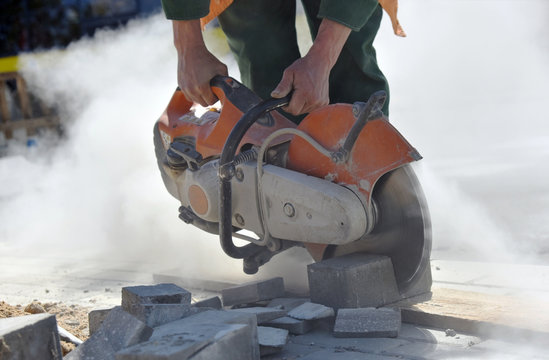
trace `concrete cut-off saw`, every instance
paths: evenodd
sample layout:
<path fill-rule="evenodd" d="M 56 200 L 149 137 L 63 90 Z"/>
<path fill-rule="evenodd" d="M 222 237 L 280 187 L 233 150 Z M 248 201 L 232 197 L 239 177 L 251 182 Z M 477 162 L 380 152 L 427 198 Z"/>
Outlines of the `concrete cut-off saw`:
<path fill-rule="evenodd" d="M 399 290 L 405 295 L 430 268 L 431 232 L 429 215 L 423 193 L 410 163 L 421 159 L 420 155 L 388 121 L 381 111 L 385 98 L 385 92 L 376 92 L 365 102 L 329 105 L 310 113 L 297 125 L 276 110 L 288 104 L 290 97 L 264 100 L 233 78 L 217 76 L 211 82 L 211 88 L 220 101 L 221 109 L 211 109 L 199 117 L 190 109 L 193 105 L 178 88 L 154 128 L 154 144 L 159 167 L 167 190 L 180 201 L 179 216 L 184 222 L 219 236 L 222 248 L 228 256 L 243 259 L 244 273 L 253 274 L 275 255 L 294 246 L 305 247 L 315 261 L 358 252 L 390 256 Z M 237 247 L 232 238 L 247 240 L 249 244 Z"/>

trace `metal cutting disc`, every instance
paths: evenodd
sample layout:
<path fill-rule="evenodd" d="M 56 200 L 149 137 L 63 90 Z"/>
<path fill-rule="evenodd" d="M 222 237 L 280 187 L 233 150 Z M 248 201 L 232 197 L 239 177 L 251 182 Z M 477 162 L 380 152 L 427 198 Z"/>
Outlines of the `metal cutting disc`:
<path fill-rule="evenodd" d="M 325 258 L 339 256 L 351 253 L 364 252 L 389 256 L 392 261 L 399 290 L 403 295 L 416 284 L 427 269 L 429 262 L 431 247 L 431 228 L 429 212 L 423 192 L 411 165 L 406 165 L 384 175 L 374 186 L 373 198 L 376 208 L 376 224 L 371 233 L 354 242 L 345 245 L 333 246 L 325 252 Z"/>

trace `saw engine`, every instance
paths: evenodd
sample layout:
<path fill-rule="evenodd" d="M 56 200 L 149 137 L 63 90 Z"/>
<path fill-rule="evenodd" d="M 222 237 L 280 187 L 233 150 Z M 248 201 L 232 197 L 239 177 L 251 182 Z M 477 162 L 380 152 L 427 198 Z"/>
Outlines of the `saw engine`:
<path fill-rule="evenodd" d="M 159 167 L 167 190 L 180 201 L 179 216 L 184 222 L 220 236 L 221 248 L 231 257 L 243 259 L 245 273 L 253 274 L 276 254 L 294 246 L 304 246 L 316 261 L 359 251 L 391 257 L 400 293 L 405 293 L 428 270 L 431 245 L 431 233 L 429 216 L 422 190 L 409 163 L 421 159 L 420 155 L 388 121 L 380 111 L 386 98 L 383 92 L 374 93 L 367 102 L 329 105 L 310 113 L 297 125 L 275 110 L 289 103 L 289 98 L 263 100 L 239 82 L 229 77 L 216 76 L 211 82 L 211 88 L 222 104 L 219 110 L 212 109 L 197 117 L 191 109 L 193 104 L 177 89 L 167 108 L 154 126 L 154 144 Z M 249 244 L 236 247 L 232 238 L 247 240 Z"/>

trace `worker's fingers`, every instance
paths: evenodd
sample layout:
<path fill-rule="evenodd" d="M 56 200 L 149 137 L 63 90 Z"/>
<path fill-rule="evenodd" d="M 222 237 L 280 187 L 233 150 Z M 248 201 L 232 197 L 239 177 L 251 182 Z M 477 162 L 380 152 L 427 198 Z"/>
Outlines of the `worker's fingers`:
<path fill-rule="evenodd" d="M 297 90 L 296 90 L 292 96 L 292 98 L 289 104 L 284 108 L 283 109 L 289 113 L 295 115 L 299 115 L 304 113 L 305 111 L 304 110 L 306 106 L 306 98 L 301 91 Z"/>
<path fill-rule="evenodd" d="M 280 82 L 275 89 L 271 92 L 271 96 L 275 98 L 281 98 L 289 94 L 293 87 L 294 75 L 293 71 L 284 71 L 283 76 Z"/>

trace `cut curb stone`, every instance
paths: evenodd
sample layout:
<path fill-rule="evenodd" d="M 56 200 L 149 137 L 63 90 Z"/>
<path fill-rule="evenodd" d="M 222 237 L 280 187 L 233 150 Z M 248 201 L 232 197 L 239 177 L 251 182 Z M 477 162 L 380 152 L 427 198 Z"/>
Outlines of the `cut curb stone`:
<path fill-rule="evenodd" d="M 303 320 L 317 320 L 326 318 L 333 317 L 335 313 L 333 309 L 324 305 L 315 303 L 308 302 L 299 306 L 288 312 L 288 316 L 296 319 Z"/>
<path fill-rule="evenodd" d="M 155 328 L 150 340 L 159 340 L 166 336 L 176 334 L 183 328 L 197 326 L 204 324 L 236 324 L 247 325 L 246 329 L 247 333 L 246 337 L 250 339 L 251 355 L 245 359 L 258 360 L 260 356 L 259 349 L 257 331 L 257 317 L 253 314 L 230 311 L 218 310 L 208 310 Z"/>
<path fill-rule="evenodd" d="M 112 359 L 118 351 L 125 348 L 139 343 L 148 340 L 154 330 L 141 321 L 125 311 L 120 307 L 115 307 L 109 313 L 98 331 L 64 358 L 66 360 L 83 360 Z"/>
<path fill-rule="evenodd" d="M 201 359 L 217 359 L 238 360 L 251 358 L 252 346 L 256 346 L 250 336 L 250 325 L 214 323 L 215 324 L 188 324 L 179 326 L 173 334 L 163 336 L 125 349 L 117 353 L 116 360 L 174 360 Z"/>
<path fill-rule="evenodd" d="M 337 315 L 333 333 L 335 337 L 350 337 L 354 338 L 363 337 L 397 337 L 401 324 L 401 314 L 400 309 L 390 308 L 359 308 L 357 309 L 340 309 Z"/>
<path fill-rule="evenodd" d="M 130 313 L 133 306 L 144 304 L 183 304 L 190 305 L 191 301 L 191 293 L 188 291 L 174 284 L 161 284 L 149 286 L 142 286 L 122 287 L 122 308 Z"/>
<path fill-rule="evenodd" d="M 262 324 L 268 321 L 282 317 L 286 315 L 287 311 L 280 309 L 265 307 L 251 307 L 247 308 L 241 308 L 228 310 L 231 312 L 237 312 L 249 314 L 255 314 L 257 318 L 257 323 Z"/>
<path fill-rule="evenodd" d="M 306 298 L 276 298 L 269 302 L 267 306 L 270 307 L 282 309 L 288 311 L 289 311 L 300 305 L 304 304 L 302 303 L 310 302 L 310 299 Z"/>
<path fill-rule="evenodd" d="M 400 295 L 396 283 L 393 267 L 390 258 L 385 256 L 357 253 L 324 260 L 307 266 L 311 301 L 338 309 L 343 308 L 379 307 L 400 300 Z"/>
<path fill-rule="evenodd" d="M 264 356 L 276 353 L 281 351 L 284 347 L 288 341 L 288 330 L 281 329 L 269 327 L 259 326 L 258 329 L 258 339 L 260 347 L 260 352 L 261 356 Z"/>
<path fill-rule="evenodd" d="M 248 283 L 233 287 L 227 288 L 222 290 L 223 305 L 228 306 L 252 303 L 284 296 L 284 291 L 285 293 L 283 278 L 279 277 L 268 279 L 269 280 L 257 281 Z"/>
<path fill-rule="evenodd" d="M 37 314 L 8 318 L 0 319 L 0 359 L 5 360 L 33 359 L 34 360 L 62 360 L 62 354 L 61 348 L 55 315 L 47 314 Z"/>
<path fill-rule="evenodd" d="M 267 322 L 263 325 L 270 327 L 288 330 L 291 334 L 296 335 L 302 335 L 307 333 L 312 330 L 312 326 L 311 321 L 305 320 L 300 320 L 287 316 L 279 318 Z"/>
<path fill-rule="evenodd" d="M 222 304 L 221 299 L 217 296 L 210 298 L 199 301 L 191 305 L 194 307 L 205 308 L 210 308 L 219 310 L 222 309 Z"/>
<path fill-rule="evenodd" d="M 155 327 L 192 315 L 194 310 L 196 310 L 185 304 L 142 304 L 140 305 L 134 305 L 129 312 L 148 326 Z"/>

